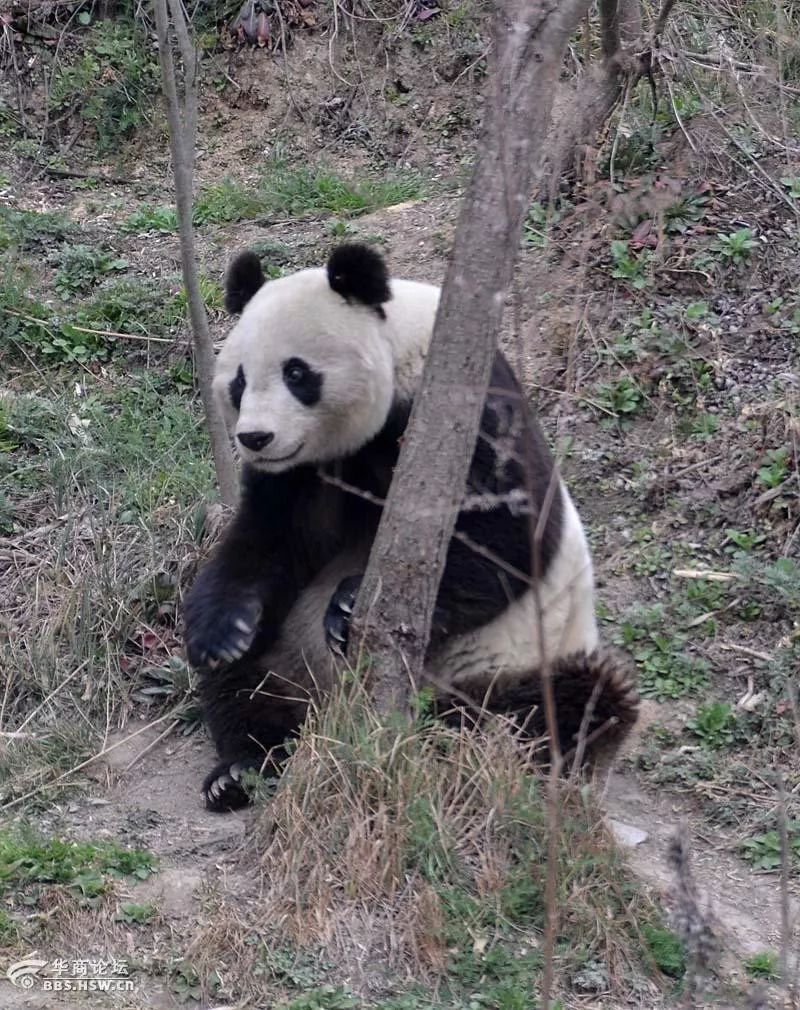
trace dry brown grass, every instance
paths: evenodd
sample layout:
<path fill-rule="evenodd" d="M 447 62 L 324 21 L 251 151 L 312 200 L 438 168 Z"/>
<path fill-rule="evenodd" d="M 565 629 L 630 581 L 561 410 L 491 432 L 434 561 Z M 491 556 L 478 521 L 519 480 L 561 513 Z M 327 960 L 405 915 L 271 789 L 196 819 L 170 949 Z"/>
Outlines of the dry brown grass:
<path fill-rule="evenodd" d="M 357 683 L 352 683 L 310 721 L 276 793 L 258 819 L 244 859 L 260 880 L 258 897 L 246 903 L 223 887 L 208 923 L 200 928 L 189 957 L 206 972 L 225 964 L 230 978 L 250 979 L 254 994 L 267 995 L 258 979 L 265 952 L 283 944 L 295 950 L 320 951 L 335 966 L 334 975 L 362 993 L 379 991 L 384 976 L 436 984 L 447 970 L 451 986 L 467 960 L 479 968 L 484 953 L 503 946 L 509 950 L 537 950 L 543 926 L 547 839 L 544 777 L 530 768 L 527 744 L 522 743 L 499 721 L 480 732 L 454 729 L 423 716 L 412 725 L 380 721 Z M 650 901 L 632 885 L 585 784 L 563 783 L 561 794 L 561 828 L 558 840 L 560 935 L 564 948 L 606 964 L 611 988 L 627 992 L 633 978 L 654 972 L 641 953 L 640 926 L 656 917 Z M 568 969 L 572 954 L 560 954 L 559 967 Z"/>

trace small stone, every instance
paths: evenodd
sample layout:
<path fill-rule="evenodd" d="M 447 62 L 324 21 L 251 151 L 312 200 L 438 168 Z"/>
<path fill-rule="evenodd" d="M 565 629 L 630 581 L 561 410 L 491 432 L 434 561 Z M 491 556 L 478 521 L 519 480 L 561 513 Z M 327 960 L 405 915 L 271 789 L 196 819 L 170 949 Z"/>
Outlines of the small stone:
<path fill-rule="evenodd" d="M 649 837 L 648 833 L 634 826 L 609 818 L 608 825 L 617 842 L 628 847 L 634 847 L 646 841 Z"/>

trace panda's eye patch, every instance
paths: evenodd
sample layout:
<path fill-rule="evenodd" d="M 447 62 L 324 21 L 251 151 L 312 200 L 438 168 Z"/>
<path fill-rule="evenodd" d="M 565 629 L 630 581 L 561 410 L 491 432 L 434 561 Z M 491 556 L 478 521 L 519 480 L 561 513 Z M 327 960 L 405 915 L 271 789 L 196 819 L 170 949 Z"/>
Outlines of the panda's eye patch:
<path fill-rule="evenodd" d="M 294 357 L 285 361 L 282 366 L 284 382 L 291 393 L 304 405 L 309 407 L 315 405 L 320 399 L 323 377 L 320 373 L 315 372 L 305 361 L 299 358 Z"/>
<path fill-rule="evenodd" d="M 242 397 L 246 386 L 246 381 L 242 366 L 239 365 L 236 375 L 229 385 L 229 393 L 232 405 L 237 411 L 240 410 Z"/>

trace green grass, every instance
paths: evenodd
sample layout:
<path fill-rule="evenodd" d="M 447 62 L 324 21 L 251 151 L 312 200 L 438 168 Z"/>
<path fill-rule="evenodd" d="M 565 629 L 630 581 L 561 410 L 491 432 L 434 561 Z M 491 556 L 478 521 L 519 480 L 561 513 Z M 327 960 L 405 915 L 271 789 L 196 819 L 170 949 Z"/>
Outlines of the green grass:
<path fill-rule="evenodd" d="M 311 214 L 333 215 L 346 218 L 374 211 L 386 206 L 421 197 L 426 192 L 421 177 L 411 172 L 393 175 L 346 178 L 324 167 L 290 166 L 288 162 L 276 160 L 270 163 L 259 180 L 251 185 L 226 177 L 218 183 L 202 188 L 197 196 L 192 219 L 197 226 L 219 225 L 271 215 L 301 216 Z M 174 207 L 145 205 L 132 213 L 122 224 L 123 230 L 134 232 L 158 231 L 168 233 L 177 231 L 177 216 Z M 346 233 L 346 222 L 337 222 L 338 232 Z"/>
<path fill-rule="evenodd" d="M 260 182 L 260 192 L 263 199 L 265 212 L 299 215 L 311 213 L 326 213 L 346 217 L 374 211 L 383 207 L 418 198 L 425 192 L 421 177 L 411 172 L 375 178 L 347 179 L 323 167 L 290 167 L 288 163 L 278 160 L 268 167 Z"/>
<path fill-rule="evenodd" d="M 104 893 L 113 878 L 145 879 L 155 871 L 155 859 L 151 854 L 138 850 L 124 848 L 113 842 L 78 842 L 41 836 L 28 827 L 0 829 L 0 897 L 25 904 L 35 903 L 48 885 L 66 886 L 82 899 L 93 899 Z"/>
<path fill-rule="evenodd" d="M 176 718 L 195 719 L 188 693 L 189 680 L 176 632 L 178 588 L 201 526 L 203 503 L 213 498 L 213 474 L 198 402 L 158 372 L 134 371 L 112 383 L 83 374 L 77 393 L 71 381 L 59 396 L 1 395 L 5 450 L 0 453 L 0 480 L 4 493 L 0 522 L 21 553 L 13 571 L 6 570 L 7 616 L 15 633 L 0 640 L 0 666 L 7 672 L 3 729 L 25 728 L 27 736 L 0 752 L 0 804 L 30 793 L 47 798 L 48 783 L 101 749 L 110 715 L 121 705 L 158 714 L 166 706 L 178 706 Z M 45 529 L 46 535 L 29 542 L 29 530 Z M 41 703 L 58 687 L 55 705 Z"/>
<path fill-rule="evenodd" d="M 0 253 L 13 248 L 21 252 L 49 251 L 55 245 L 64 241 L 75 228 L 64 212 L 57 211 L 49 212 L 38 212 L 18 209 L 0 204 Z"/>

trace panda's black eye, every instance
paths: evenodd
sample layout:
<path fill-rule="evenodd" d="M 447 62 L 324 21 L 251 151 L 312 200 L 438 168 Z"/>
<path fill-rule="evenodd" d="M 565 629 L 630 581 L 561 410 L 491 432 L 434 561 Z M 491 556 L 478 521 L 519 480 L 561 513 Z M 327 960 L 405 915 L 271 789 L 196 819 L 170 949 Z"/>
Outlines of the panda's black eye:
<path fill-rule="evenodd" d="M 240 365 L 234 378 L 229 385 L 229 393 L 232 405 L 237 411 L 240 410 L 242 397 L 246 386 L 246 382 L 242 366 Z"/>
<path fill-rule="evenodd" d="M 290 392 L 304 405 L 309 407 L 315 405 L 320 399 L 323 378 L 321 374 L 314 371 L 306 362 L 299 358 L 291 358 L 283 363 L 283 378 Z"/>
<path fill-rule="evenodd" d="M 296 385 L 302 383 L 306 376 L 308 370 L 305 364 L 298 361 L 291 364 L 287 364 L 284 371 L 285 379 L 291 384 Z"/>

